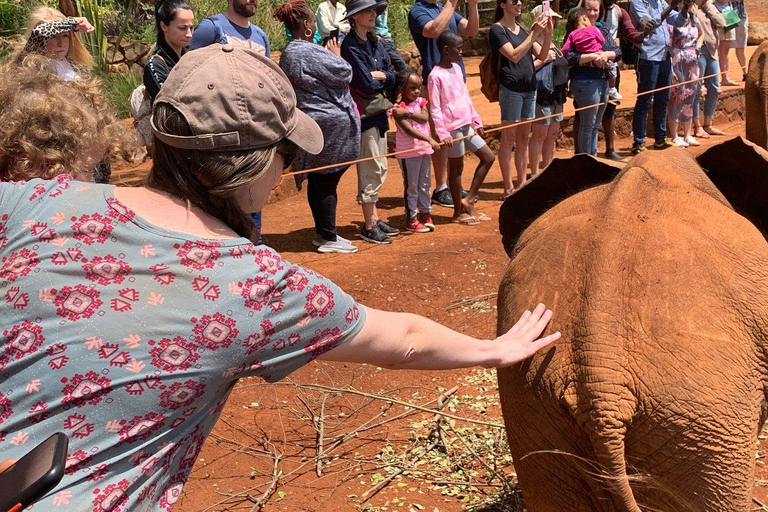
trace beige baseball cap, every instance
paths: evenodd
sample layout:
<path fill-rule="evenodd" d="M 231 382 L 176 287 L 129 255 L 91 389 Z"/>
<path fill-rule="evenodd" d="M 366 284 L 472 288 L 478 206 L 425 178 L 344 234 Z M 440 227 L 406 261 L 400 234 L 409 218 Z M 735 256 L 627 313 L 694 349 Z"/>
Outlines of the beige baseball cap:
<path fill-rule="evenodd" d="M 177 136 L 160 131 L 152 121 L 152 131 L 159 140 L 172 147 L 208 151 L 225 151 L 267 148 L 283 139 L 288 139 L 310 154 L 318 154 L 324 147 L 323 134 L 316 122 L 297 108 L 295 92 L 284 73 L 273 61 L 254 50 L 229 44 L 215 44 L 186 53 L 172 69 L 155 100 L 155 105 L 165 103 L 177 109 L 191 127 L 193 136 Z"/>

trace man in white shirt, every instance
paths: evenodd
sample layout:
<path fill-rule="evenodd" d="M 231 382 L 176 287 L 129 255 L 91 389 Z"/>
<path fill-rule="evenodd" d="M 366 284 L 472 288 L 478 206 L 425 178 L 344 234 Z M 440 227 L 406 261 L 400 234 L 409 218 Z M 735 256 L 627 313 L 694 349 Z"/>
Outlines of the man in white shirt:
<path fill-rule="evenodd" d="M 344 20 L 347 11 L 344 5 L 339 3 L 338 0 L 326 0 L 319 5 L 316 12 L 316 21 L 317 29 L 323 44 L 331 37 L 331 32 L 335 30 L 339 30 L 339 39 L 343 38 L 349 32 L 351 27 L 348 21 Z"/>

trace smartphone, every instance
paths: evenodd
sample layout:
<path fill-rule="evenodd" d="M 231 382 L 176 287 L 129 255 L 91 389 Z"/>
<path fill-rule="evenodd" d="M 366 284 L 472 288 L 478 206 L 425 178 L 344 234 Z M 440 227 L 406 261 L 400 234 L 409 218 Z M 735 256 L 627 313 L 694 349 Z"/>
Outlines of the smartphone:
<path fill-rule="evenodd" d="M 550 10 L 550 0 L 544 0 L 542 3 L 542 14 L 545 16 L 549 17 L 551 13 Z"/>
<path fill-rule="evenodd" d="M 64 476 L 68 445 L 68 437 L 63 433 L 55 433 L 18 460 L 14 465 L 0 474 L 0 512 L 18 512 L 31 505 L 55 488 Z"/>
<path fill-rule="evenodd" d="M 340 30 L 339 29 L 335 29 L 331 31 L 330 32 L 330 38 L 333 39 L 338 39 L 340 32 Z"/>

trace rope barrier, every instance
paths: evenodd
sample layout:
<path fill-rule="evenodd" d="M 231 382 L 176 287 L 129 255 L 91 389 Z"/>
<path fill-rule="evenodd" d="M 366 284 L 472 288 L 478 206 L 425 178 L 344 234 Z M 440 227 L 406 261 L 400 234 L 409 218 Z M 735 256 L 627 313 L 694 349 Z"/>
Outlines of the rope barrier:
<path fill-rule="evenodd" d="M 509 129 L 521 125 L 528 124 L 562 115 L 572 115 L 580 111 L 586 110 L 611 103 L 613 102 L 610 100 L 582 107 L 574 108 L 572 111 L 548 115 L 528 120 L 510 123 L 501 123 L 490 127 L 484 130 L 485 134 L 488 134 Z M 398 155 L 412 152 L 412 149 L 391 152 L 381 155 L 357 159 L 349 161 L 298 171 L 291 171 L 282 175 L 281 180 L 286 177 L 301 174 L 320 171 L 343 166 L 349 166 L 363 162 L 383 158 L 395 157 Z M 666 86 L 632 95 L 632 97 L 636 99 L 641 96 L 647 95 L 685 85 L 698 82 L 702 82 L 707 79 L 718 76 L 722 72 L 718 72 L 695 79 L 676 83 Z M 474 134 L 452 139 L 451 143 L 472 137 Z M 441 141 L 439 145 L 445 145 Z"/>

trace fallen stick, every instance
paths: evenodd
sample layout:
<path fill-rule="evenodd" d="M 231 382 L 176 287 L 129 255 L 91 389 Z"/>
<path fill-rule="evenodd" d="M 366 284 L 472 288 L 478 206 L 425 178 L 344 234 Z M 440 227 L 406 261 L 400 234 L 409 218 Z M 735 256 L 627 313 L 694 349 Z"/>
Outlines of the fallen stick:
<path fill-rule="evenodd" d="M 364 503 L 374 496 L 395 479 L 403 473 L 405 469 L 401 468 L 387 477 L 372 488 L 362 494 L 362 503 Z M 458 391 L 458 386 L 455 386 L 439 396 L 437 400 L 437 412 L 445 406 L 446 399 Z M 430 433 L 430 437 L 436 431 L 440 430 L 440 422 L 442 415 L 436 413 L 432 420 L 436 423 Z M 436 440 L 433 441 L 423 453 L 427 453 L 436 447 L 441 437 L 438 435 Z M 413 464 L 418 461 L 421 455 L 416 455 L 410 459 L 409 464 Z"/>

